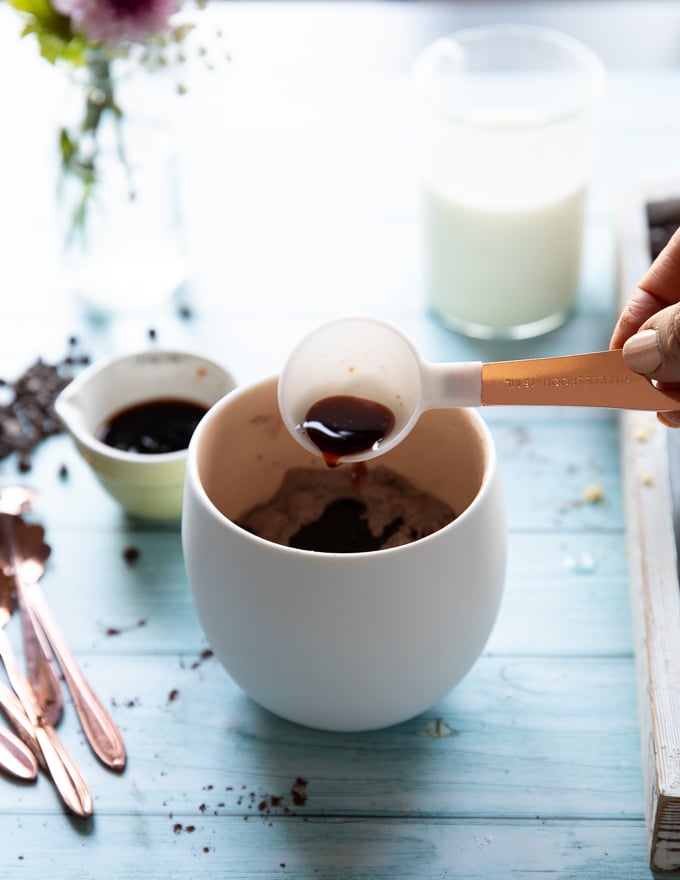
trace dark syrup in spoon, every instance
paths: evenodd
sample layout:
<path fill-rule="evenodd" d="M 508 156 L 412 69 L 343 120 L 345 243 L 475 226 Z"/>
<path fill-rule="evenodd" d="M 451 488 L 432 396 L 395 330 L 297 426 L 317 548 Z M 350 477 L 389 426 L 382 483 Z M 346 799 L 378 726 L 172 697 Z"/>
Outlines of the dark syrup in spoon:
<path fill-rule="evenodd" d="M 376 401 L 349 395 L 336 395 L 320 399 L 310 407 L 302 424 L 302 429 L 321 452 L 327 465 L 331 467 L 337 466 L 342 458 L 349 455 L 359 454 L 373 449 L 393 430 L 395 422 L 394 413 L 386 406 Z"/>

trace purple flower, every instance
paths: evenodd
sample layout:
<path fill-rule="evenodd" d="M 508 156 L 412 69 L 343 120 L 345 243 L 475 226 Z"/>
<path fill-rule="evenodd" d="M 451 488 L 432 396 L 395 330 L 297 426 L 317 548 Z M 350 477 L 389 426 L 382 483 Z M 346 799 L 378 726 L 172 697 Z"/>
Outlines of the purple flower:
<path fill-rule="evenodd" d="M 83 34 L 88 40 L 114 46 L 124 42 L 144 43 L 148 38 L 168 30 L 170 17 L 179 7 L 181 0 L 53 0 L 53 4 L 57 10 L 71 19 L 73 30 Z"/>

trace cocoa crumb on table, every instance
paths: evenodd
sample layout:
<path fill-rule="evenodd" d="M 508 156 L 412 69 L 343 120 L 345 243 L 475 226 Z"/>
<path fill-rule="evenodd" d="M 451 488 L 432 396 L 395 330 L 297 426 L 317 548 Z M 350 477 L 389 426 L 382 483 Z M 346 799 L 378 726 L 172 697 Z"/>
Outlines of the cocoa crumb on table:
<path fill-rule="evenodd" d="M 133 624 L 125 628 L 115 627 L 107 627 L 104 632 L 106 636 L 116 636 L 120 635 L 124 632 L 130 631 L 134 629 L 144 627 L 147 623 L 146 619 L 140 619 Z"/>
<path fill-rule="evenodd" d="M 305 805 L 308 799 L 307 789 L 308 781 L 298 775 L 293 781 L 290 787 L 288 795 L 257 792 L 251 790 L 248 795 L 242 794 L 236 798 L 236 806 L 246 806 L 249 811 L 256 808 L 257 812 L 266 821 L 277 816 L 289 816 L 297 814 L 286 804 L 289 795 L 293 805 L 299 807 Z M 227 786 L 225 791 L 234 791 L 233 786 Z M 226 805 L 221 802 L 217 806 L 222 808 Z M 208 805 L 202 805 L 198 808 L 203 812 L 203 807 Z M 242 786 L 241 791 L 248 787 Z M 244 819 L 249 818 L 245 814 Z"/>
<path fill-rule="evenodd" d="M 306 790 L 308 781 L 300 777 L 297 777 L 291 789 L 291 794 L 293 802 L 297 807 L 305 804 L 307 800 L 307 795 Z"/>
<path fill-rule="evenodd" d="M 199 658 L 192 663 L 190 668 L 195 669 L 199 667 L 202 663 L 208 659 L 212 658 L 214 656 L 214 652 L 210 648 L 205 649 L 200 653 Z"/>
<path fill-rule="evenodd" d="M 134 546 L 129 546 L 123 549 L 123 558 L 126 563 L 131 566 L 137 563 L 141 555 L 140 549 Z"/>

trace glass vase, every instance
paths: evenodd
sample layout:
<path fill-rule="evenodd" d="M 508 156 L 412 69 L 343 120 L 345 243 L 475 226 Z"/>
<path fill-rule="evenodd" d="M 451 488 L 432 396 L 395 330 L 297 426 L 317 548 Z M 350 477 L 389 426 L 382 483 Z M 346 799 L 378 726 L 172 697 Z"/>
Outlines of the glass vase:
<path fill-rule="evenodd" d="M 93 53 L 88 64 L 72 80 L 59 129 L 61 166 L 57 196 L 63 246 L 63 262 L 67 287 L 96 314 L 149 308 L 168 300 L 187 278 L 187 265 L 182 234 L 175 146 L 165 103 L 157 98 L 165 84 L 151 85 L 156 73 L 128 66 L 116 67 L 105 55 Z"/>

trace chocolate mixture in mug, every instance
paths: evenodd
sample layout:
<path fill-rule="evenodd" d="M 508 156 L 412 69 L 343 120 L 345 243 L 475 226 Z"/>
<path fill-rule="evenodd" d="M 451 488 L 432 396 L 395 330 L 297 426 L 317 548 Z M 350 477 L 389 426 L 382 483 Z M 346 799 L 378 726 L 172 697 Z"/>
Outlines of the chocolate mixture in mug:
<path fill-rule="evenodd" d="M 408 480 L 384 466 L 368 468 L 364 465 L 356 468 L 342 467 L 327 471 L 310 468 L 293 468 L 287 472 L 277 493 L 268 501 L 244 513 L 239 520 L 240 525 L 258 536 L 282 545 L 321 552 L 342 553 L 366 552 L 410 543 L 438 530 L 455 518 L 455 513 L 449 506 L 430 495 L 415 488 Z"/>

